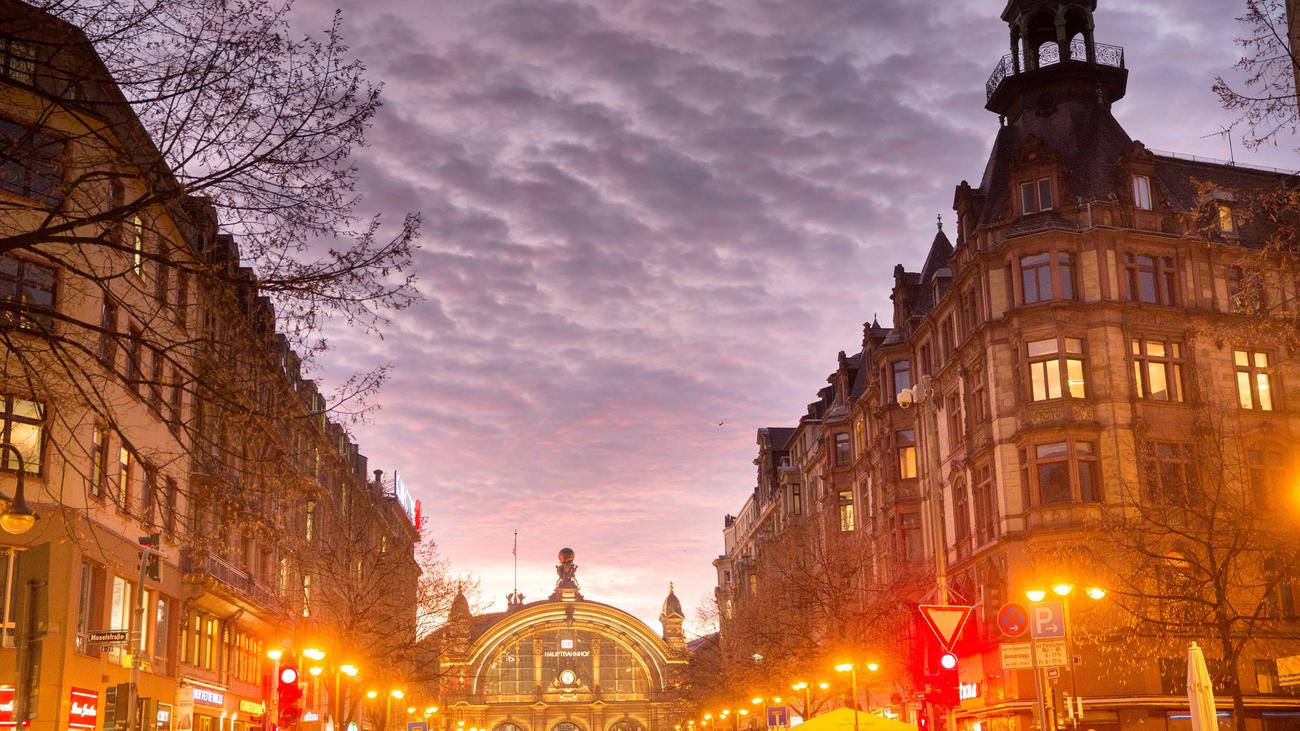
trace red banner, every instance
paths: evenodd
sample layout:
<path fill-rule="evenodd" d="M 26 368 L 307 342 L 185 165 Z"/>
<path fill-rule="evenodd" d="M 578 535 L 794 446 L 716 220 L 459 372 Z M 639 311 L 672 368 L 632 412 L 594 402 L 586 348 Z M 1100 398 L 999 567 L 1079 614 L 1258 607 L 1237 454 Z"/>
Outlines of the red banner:
<path fill-rule="evenodd" d="M 70 692 L 69 729 L 83 729 L 93 731 L 97 726 L 99 697 L 97 691 L 81 689 L 73 687 Z"/>

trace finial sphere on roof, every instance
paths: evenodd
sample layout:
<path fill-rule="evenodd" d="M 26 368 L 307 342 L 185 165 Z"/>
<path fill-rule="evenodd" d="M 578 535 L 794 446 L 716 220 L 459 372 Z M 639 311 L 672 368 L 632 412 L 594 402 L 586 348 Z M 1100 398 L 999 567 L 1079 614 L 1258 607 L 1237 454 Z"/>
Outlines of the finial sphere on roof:
<path fill-rule="evenodd" d="M 575 556 L 575 552 L 570 548 L 566 547 L 559 550 L 558 559 L 562 562 L 572 562 Z"/>

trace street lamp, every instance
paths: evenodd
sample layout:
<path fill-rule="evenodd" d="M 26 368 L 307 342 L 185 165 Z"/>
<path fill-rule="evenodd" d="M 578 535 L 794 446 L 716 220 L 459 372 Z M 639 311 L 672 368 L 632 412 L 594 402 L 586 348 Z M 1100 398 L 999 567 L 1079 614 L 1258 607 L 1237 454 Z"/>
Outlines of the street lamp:
<path fill-rule="evenodd" d="M 853 724 L 854 731 L 859 731 L 859 722 L 857 706 L 858 705 L 857 696 L 858 698 L 857 686 L 856 663 L 842 663 L 835 666 L 836 672 L 849 672 L 851 676 Z"/>
<path fill-rule="evenodd" d="M 14 455 L 17 462 L 16 483 L 13 499 L 0 492 L 0 502 L 5 503 L 5 510 L 0 515 L 0 528 L 8 533 L 16 535 L 24 534 L 33 527 L 39 516 L 27 505 L 25 498 L 25 462 L 21 452 L 14 444 L 7 442 L 0 442 L 0 448 L 5 450 Z"/>
<path fill-rule="evenodd" d="M 1077 703 L 1078 694 L 1077 685 L 1077 672 L 1073 663 L 1074 652 L 1071 628 L 1070 596 L 1075 588 L 1074 584 L 1061 580 L 1051 586 L 1051 592 L 1062 599 L 1064 629 L 1064 636 L 1070 668 L 1072 703 Z M 1107 593 L 1105 589 L 1097 586 L 1086 586 L 1083 593 L 1093 601 L 1098 601 L 1105 597 Z M 1040 588 L 1032 588 L 1025 591 L 1025 596 L 1035 603 L 1043 601 L 1046 597 L 1046 591 Z M 1080 719 L 1077 715 L 1071 714 L 1076 728 Z M 1044 703 L 1043 692 L 1038 693 L 1040 707 Z M 1035 668 L 1036 684 L 1042 683 Z M 1043 719 L 1047 718 L 1045 709 L 1041 709 Z"/>

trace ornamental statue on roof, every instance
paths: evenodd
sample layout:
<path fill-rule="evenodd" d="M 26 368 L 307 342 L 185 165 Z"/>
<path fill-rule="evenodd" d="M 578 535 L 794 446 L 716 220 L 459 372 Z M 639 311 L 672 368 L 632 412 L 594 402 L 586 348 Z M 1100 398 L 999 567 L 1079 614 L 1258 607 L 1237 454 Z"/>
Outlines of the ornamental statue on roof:
<path fill-rule="evenodd" d="M 555 590 L 550 597 L 552 600 L 563 599 L 571 601 L 582 599 L 575 576 L 578 567 L 574 562 L 575 554 L 573 549 L 566 547 L 561 549 L 558 555 L 559 562 L 556 566 L 557 577 L 558 577 Z"/>

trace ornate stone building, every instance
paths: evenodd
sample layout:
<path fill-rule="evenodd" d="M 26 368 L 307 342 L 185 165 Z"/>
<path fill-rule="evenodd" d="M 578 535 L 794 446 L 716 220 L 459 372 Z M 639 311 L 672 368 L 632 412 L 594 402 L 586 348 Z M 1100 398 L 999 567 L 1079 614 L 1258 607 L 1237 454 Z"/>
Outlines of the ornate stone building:
<path fill-rule="evenodd" d="M 1272 520 L 1292 527 L 1297 517 L 1287 489 L 1299 480 L 1296 445 L 1300 430 L 1300 359 L 1295 358 L 1294 325 L 1300 310 L 1300 269 L 1295 258 L 1266 248 L 1276 230 L 1257 208 L 1258 195 L 1298 184 L 1296 175 L 1159 153 L 1130 138 L 1110 110 L 1128 89 L 1124 50 L 1094 40 L 1095 1 L 1009 0 L 1001 14 L 1010 31 L 1011 53 L 998 63 L 986 86 L 987 107 L 1000 121 L 983 178 L 955 187 L 955 245 L 940 227 L 918 272 L 895 267 L 890 328 L 873 321 L 865 327 L 861 352 L 840 360 L 795 431 L 760 430 L 759 465 L 780 448 L 778 490 L 764 477 L 737 517 L 725 520 L 725 554 L 716 561 L 724 647 L 739 618 L 766 611 L 765 598 L 778 593 L 763 559 L 807 538 L 796 526 L 810 519 L 864 536 L 848 544 L 865 571 L 862 602 L 891 604 L 914 617 L 916 603 L 940 601 L 974 605 L 974 617 L 959 646 L 962 699 L 954 714 L 958 728 L 979 731 L 1042 728 L 1033 710 L 1036 697 L 1046 697 L 1048 729 L 1071 726 L 1064 696 L 1081 696 L 1086 713 L 1078 727 L 1104 731 L 1134 728 L 1180 729 L 1186 723 L 1185 654 L 1188 640 L 1215 636 L 1175 606 L 1216 606 L 1205 572 L 1192 571 L 1194 540 L 1168 540 L 1192 519 L 1161 516 L 1200 508 L 1183 497 L 1214 484 L 1226 488 L 1224 533 Z M 1300 653 L 1294 564 L 1254 544 L 1233 581 L 1252 624 L 1233 674 L 1221 656 L 1211 658 L 1221 701 L 1237 686 L 1248 728 L 1296 729 L 1300 700 L 1280 684 L 1275 659 Z M 1003 666 L 997 609 L 1052 582 L 1074 582 L 1074 655 L 1037 693 L 1033 671 Z M 886 685 L 909 700 L 936 668 L 922 628 L 860 635 L 844 651 L 871 655 L 891 667 Z M 1099 553 L 1107 526 L 1140 513 L 1166 532 L 1152 531 L 1148 581 L 1140 586 Z M 1142 608 L 1147 630 L 1164 621 L 1167 633 L 1134 639 L 1105 629 L 1136 621 L 1118 610 L 1121 603 Z M 1093 582 L 1113 592 L 1094 606 L 1080 593 Z M 922 584 L 880 600 L 881 590 L 920 575 Z"/>
<path fill-rule="evenodd" d="M 473 616 L 463 594 L 457 595 L 447 625 L 437 638 L 443 726 L 450 731 L 477 728 L 486 731 L 670 731 L 686 717 L 677 692 L 688 658 L 682 625 L 684 616 L 680 602 L 670 587 L 661 612 L 662 633 L 657 634 L 634 616 L 612 606 L 585 599 L 578 588 L 573 550 L 561 550 L 556 590 L 545 600 L 526 604 L 517 592 L 510 595 L 507 611 Z"/>

